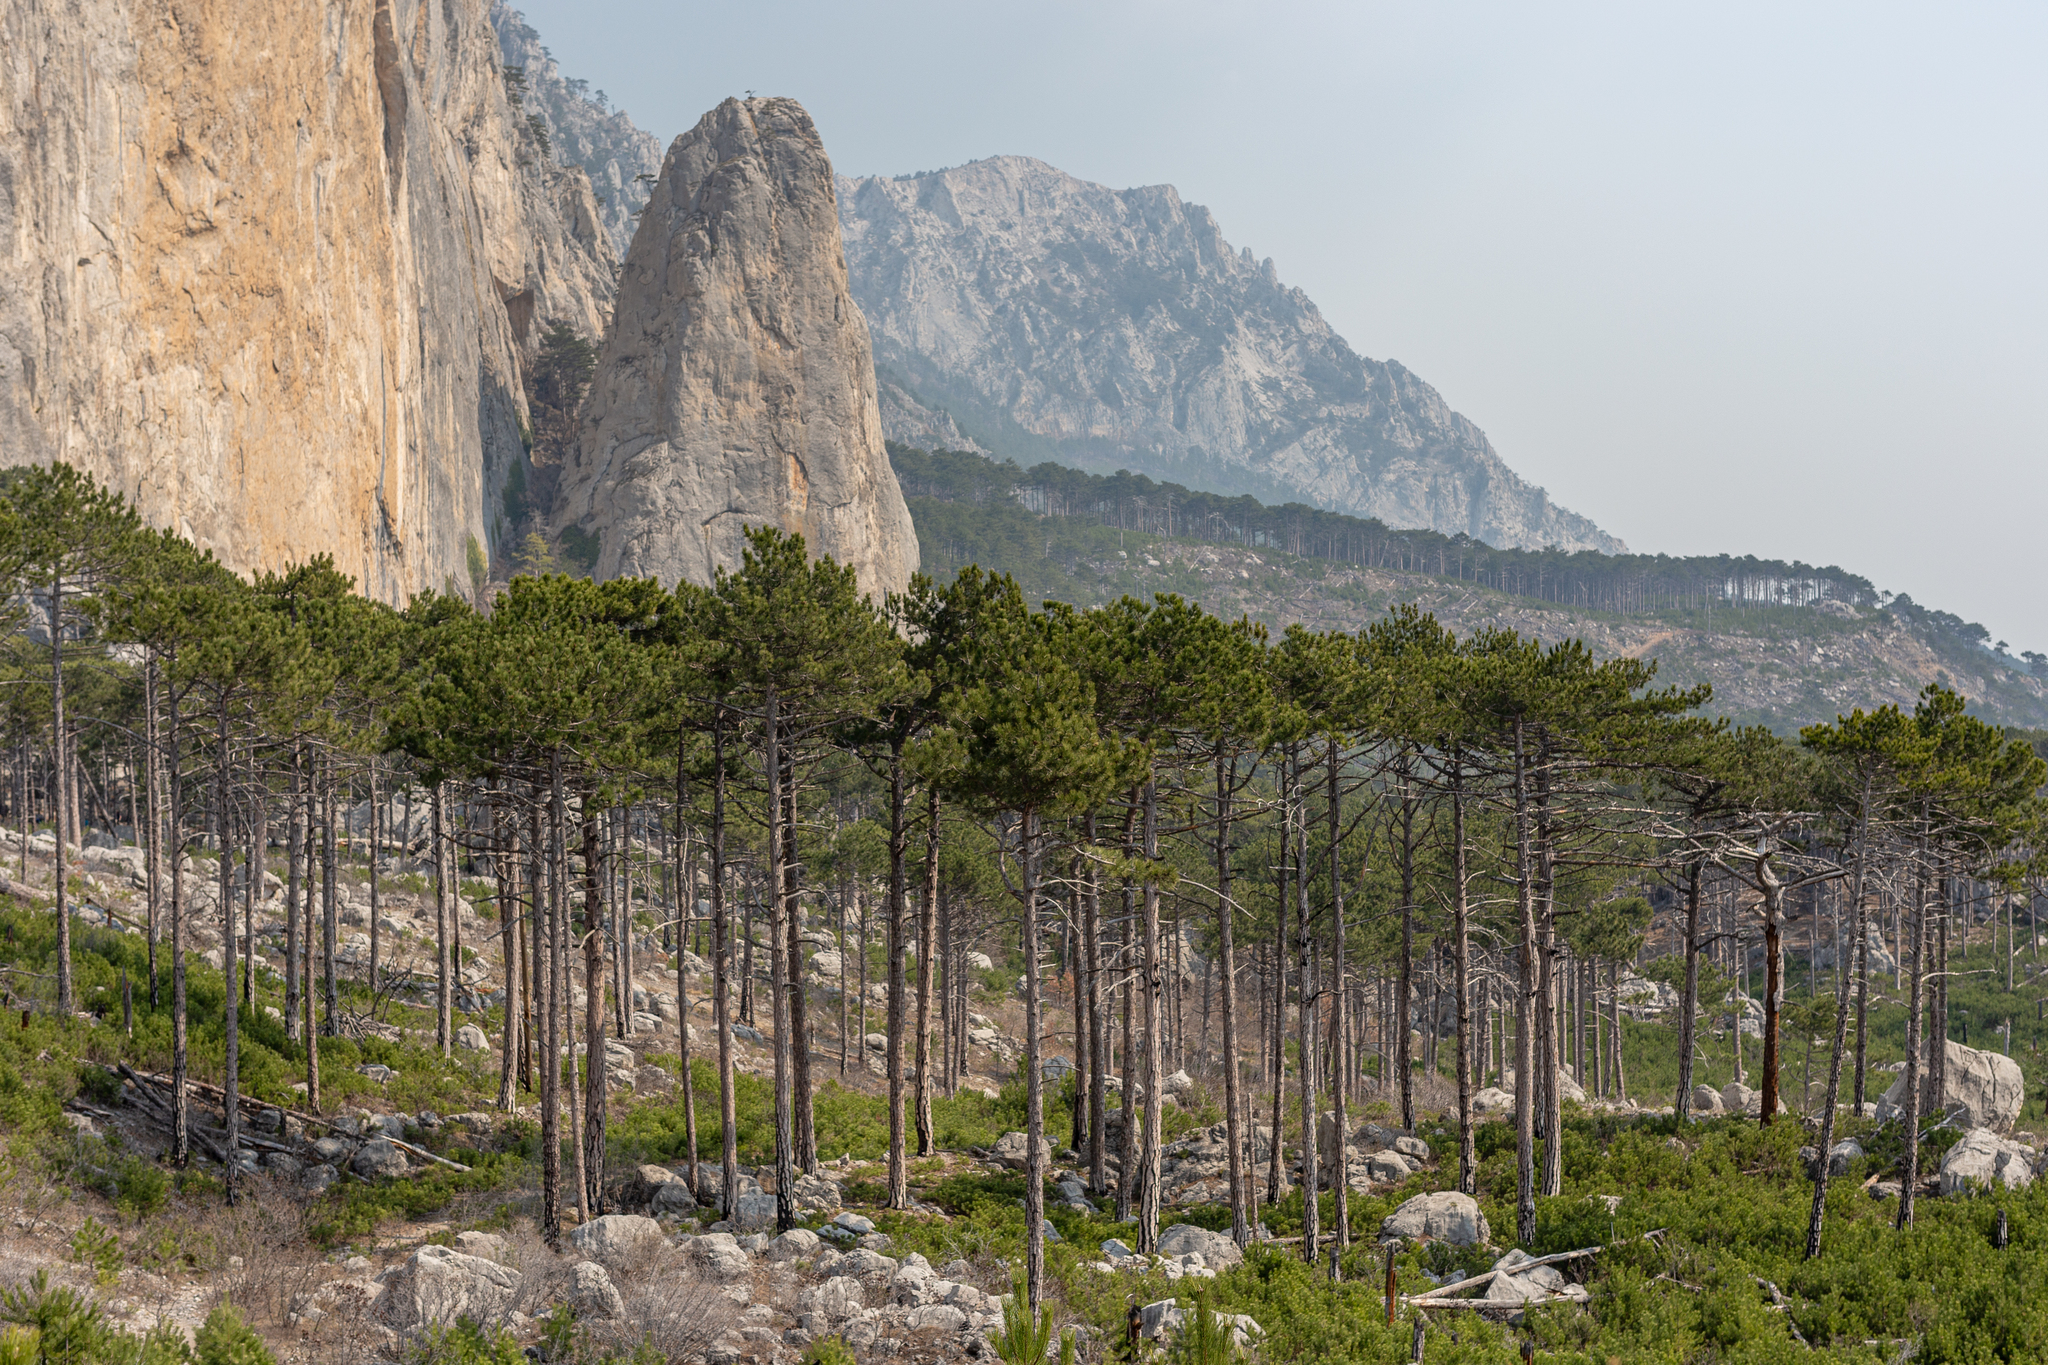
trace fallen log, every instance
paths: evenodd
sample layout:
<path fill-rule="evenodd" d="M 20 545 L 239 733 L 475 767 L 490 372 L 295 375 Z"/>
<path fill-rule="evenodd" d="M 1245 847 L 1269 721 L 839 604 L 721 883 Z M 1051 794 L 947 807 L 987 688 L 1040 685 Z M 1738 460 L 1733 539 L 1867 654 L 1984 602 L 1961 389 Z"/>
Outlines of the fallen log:
<path fill-rule="evenodd" d="M 243 1097 L 240 1102 L 253 1112 L 266 1109 L 345 1136 L 360 1138 L 360 1134 L 348 1134 L 333 1122 L 270 1102 Z M 471 1171 L 469 1166 L 438 1155 L 400 1139 L 380 1134 L 401 1150 L 460 1172 Z M 187 1087 L 224 1104 L 226 1094 L 222 1088 L 187 1078 Z M 143 1073 L 144 1077 L 155 1084 L 168 1088 L 170 1079 L 153 1073 Z M 124 1064 L 122 1071 L 133 1079 L 137 1075 Z"/>
<path fill-rule="evenodd" d="M 1513 1276 L 1535 1268 L 1594 1256 L 1609 1248 L 1599 1245 L 1522 1260 L 1506 1270 L 1498 1268 L 1417 1294 L 1401 1296 L 1401 1302 L 1421 1307 L 1465 1306 L 1470 1307 L 1487 1306 L 1490 1301 L 1465 1297 L 1473 1291 L 1488 1287 L 1501 1275 Z M 1626 1240 L 1643 1240 L 1657 1238 L 1669 1229 L 1658 1228 Z M 1491 1306 L 1514 1306 L 1495 1303 Z"/>

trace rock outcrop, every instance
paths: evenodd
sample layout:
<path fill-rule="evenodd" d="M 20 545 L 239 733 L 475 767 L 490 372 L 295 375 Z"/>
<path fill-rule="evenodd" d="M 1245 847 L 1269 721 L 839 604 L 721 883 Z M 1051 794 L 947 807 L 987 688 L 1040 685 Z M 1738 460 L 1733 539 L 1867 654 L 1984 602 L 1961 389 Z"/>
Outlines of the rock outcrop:
<path fill-rule="evenodd" d="M 591 182 L 599 218 L 619 259 L 627 253 L 637 221 L 663 162 L 660 142 L 654 135 L 637 127 L 623 111 L 613 108 L 603 90 L 588 94 L 587 82 L 564 76 L 536 31 L 526 23 L 522 13 L 499 0 L 492 0 L 489 16 L 498 39 L 501 60 L 507 71 L 523 71 L 525 91 L 520 108 L 528 119 L 539 119 L 549 138 L 555 159 L 583 170 Z"/>
<path fill-rule="evenodd" d="M 2034 1178 L 2033 1166 L 2037 1153 L 2029 1146 L 2006 1139 L 1984 1128 L 1974 1128 L 1945 1154 L 1939 1168 L 1939 1190 L 1945 1196 L 1988 1191 L 2021 1189 L 2031 1184 Z"/>
<path fill-rule="evenodd" d="M 1962 1126 L 1968 1129 L 1987 1129 L 1999 1134 L 2010 1130 L 2024 1104 L 2024 1075 L 2018 1063 L 2003 1054 L 1981 1051 L 1950 1040 L 1945 1042 L 1945 1097 L 1935 1108 L 1937 1112 L 1946 1107 L 1957 1107 Z M 1905 1079 L 1902 1072 L 1879 1100 L 1875 1116 L 1881 1125 L 1899 1115 L 1903 1108 Z"/>
<path fill-rule="evenodd" d="M 1231 249 L 1209 212 L 1162 185 L 1119 191 L 1084 182 L 1028 157 L 999 157 L 920 176 L 842 181 L 839 206 L 854 290 L 872 330 L 892 439 L 944 445 L 956 424 L 1025 466 L 1046 459 L 1098 469 L 1126 468 L 1221 493 L 1249 493 L 1271 502 L 1300 500 L 1402 526 L 1468 534 L 1495 545 L 1622 551 L 1622 543 L 1508 469 L 1479 429 L 1399 363 L 1366 360 L 1351 350 L 1301 290 L 1282 285 L 1272 263 Z"/>
<path fill-rule="evenodd" d="M 804 536 L 811 551 L 853 566 L 864 592 L 901 589 L 919 560 L 909 515 L 884 450 L 868 330 L 848 288 L 831 166 L 809 115 L 793 99 L 728 99 L 672 145 L 624 266 L 617 314 L 586 400 L 580 446 L 564 469 L 553 525 L 597 540 L 596 574 L 710 582 L 717 567 L 738 565 L 747 527 L 770 525 Z"/>
<path fill-rule="evenodd" d="M 1383 1220 L 1379 1235 L 1381 1242 L 1398 1239 L 1413 1241 L 1430 1240 L 1443 1241 L 1459 1246 L 1483 1245 L 1490 1239 L 1490 1227 L 1473 1198 L 1453 1190 L 1414 1195 Z"/>
<path fill-rule="evenodd" d="M 484 0 L 324 0 L 289 7 L 192 0 L 169 10 L 135 0 L 0 0 L 0 463 L 72 462 L 129 497 L 152 524 L 174 528 L 244 572 L 328 553 L 371 594 L 391 599 L 469 579 L 468 559 L 503 533 L 502 491 L 523 458 L 523 360 L 550 319 L 595 336 L 606 324 L 616 259 L 584 173 L 551 165 L 507 97 Z"/>

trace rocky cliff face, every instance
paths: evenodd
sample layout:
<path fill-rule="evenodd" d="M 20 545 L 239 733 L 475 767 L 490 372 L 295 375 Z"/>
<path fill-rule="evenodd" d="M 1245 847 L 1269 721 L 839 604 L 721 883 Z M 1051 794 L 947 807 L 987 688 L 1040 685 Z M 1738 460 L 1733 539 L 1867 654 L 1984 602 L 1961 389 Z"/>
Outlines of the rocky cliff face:
<path fill-rule="evenodd" d="M 792 99 L 728 99 L 672 145 L 623 269 L 617 314 L 584 406 L 581 445 L 563 471 L 554 525 L 599 538 L 598 576 L 643 575 L 702 583 L 739 562 L 745 528 L 767 523 L 804 535 L 812 551 L 854 566 L 867 593 L 902 588 L 918 563 L 917 541 L 884 448 L 867 327 L 849 292 L 830 163 L 808 114 Z"/>
<path fill-rule="evenodd" d="M 916 177 L 841 181 L 841 220 L 854 290 L 871 327 L 885 401 L 890 437 L 916 444 L 941 443 L 951 421 L 1024 464 L 1045 458 L 1097 468 L 1125 467 L 1196 487 L 1314 505 L 1508 545 L 1623 550 L 1622 543 L 1525 482 L 1501 461 L 1482 432 L 1403 366 L 1356 356 L 1300 290 L 1281 285 L 1272 263 L 1231 249 L 1210 214 L 1164 185 L 1112 192 L 1025 157 L 1002 157 Z"/>
<path fill-rule="evenodd" d="M 603 90 L 590 92 L 587 81 L 566 77 L 523 15 L 500 0 L 493 0 L 489 11 L 504 67 L 524 72 L 523 113 L 541 119 L 557 161 L 583 169 L 591 181 L 600 216 L 618 257 L 623 259 L 662 162 L 661 144 L 654 135 L 638 128 L 623 111 L 612 108 Z"/>
<path fill-rule="evenodd" d="M 506 96 L 484 0 L 315 0 L 283 7 L 218 0 L 0 0 L 0 462 L 71 461 L 125 493 L 152 523 L 176 527 L 241 571 L 329 553 L 371 593 L 390 599 L 468 578 L 468 555 L 505 531 L 498 493 L 522 451 L 522 362 L 544 323 L 559 317 L 593 336 L 606 326 L 616 266 L 586 175 L 548 164 Z"/>

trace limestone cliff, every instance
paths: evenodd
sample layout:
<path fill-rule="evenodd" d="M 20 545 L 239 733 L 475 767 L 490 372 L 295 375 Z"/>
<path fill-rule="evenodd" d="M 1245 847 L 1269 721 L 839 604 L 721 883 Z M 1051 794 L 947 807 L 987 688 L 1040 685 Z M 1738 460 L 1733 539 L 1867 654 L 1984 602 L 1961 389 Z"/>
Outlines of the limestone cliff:
<path fill-rule="evenodd" d="M 538 118 L 549 136 L 554 156 L 564 164 L 579 167 L 589 176 L 598 204 L 599 214 L 619 258 L 624 256 L 663 159 L 659 139 L 637 127 L 624 112 L 612 107 L 604 91 L 591 92 L 586 81 L 565 76 L 524 15 L 501 0 L 493 0 L 489 14 L 499 41 L 500 56 L 507 70 L 524 72 L 525 96 L 521 106 L 529 118 Z"/>
<path fill-rule="evenodd" d="M 1511 546 L 1624 550 L 1621 542 L 1515 475 L 1479 430 L 1405 367 L 1358 357 L 1300 290 L 1281 285 L 1273 264 L 1231 249 L 1209 212 L 1164 185 L 1113 192 L 1026 157 L 1000 157 L 926 175 L 841 181 L 841 218 L 854 292 L 871 326 L 883 390 L 890 437 L 914 444 L 942 443 L 952 422 L 1025 465 L 1045 458 L 1100 469 L 1123 467 L 1209 490 L 1294 501 Z"/>
<path fill-rule="evenodd" d="M 239 570 L 255 570 L 327 551 L 370 592 L 389 599 L 468 578 L 467 555 L 506 531 L 498 493 L 522 453 L 522 361 L 544 323 L 559 318 L 594 336 L 607 324 L 615 260 L 585 174 L 551 165 L 507 99 L 484 0 L 323 0 L 254 6 L 223 0 L 0 0 L 0 463 L 71 461 L 125 493 L 154 524 L 174 526 Z"/>
<path fill-rule="evenodd" d="M 597 574 L 710 582 L 717 567 L 738 564 L 745 528 L 768 523 L 805 536 L 812 551 L 854 566 L 864 592 L 900 589 L 918 565 L 917 541 L 884 448 L 867 327 L 849 292 L 830 162 L 807 112 L 792 99 L 728 99 L 672 144 L 623 268 L 617 315 L 584 405 L 581 444 L 563 472 L 555 526 L 598 538 Z"/>

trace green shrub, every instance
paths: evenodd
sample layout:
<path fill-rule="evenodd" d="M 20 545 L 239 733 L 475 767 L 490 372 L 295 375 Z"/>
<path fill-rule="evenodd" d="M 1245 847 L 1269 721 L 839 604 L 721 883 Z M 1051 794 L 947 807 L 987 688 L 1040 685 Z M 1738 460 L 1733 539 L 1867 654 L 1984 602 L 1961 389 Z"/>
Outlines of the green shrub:
<path fill-rule="evenodd" d="M 276 1365 L 275 1359 L 254 1331 L 248 1327 L 239 1314 L 230 1304 L 222 1303 L 209 1314 L 195 1335 L 197 1365 Z"/>
<path fill-rule="evenodd" d="M 73 1262 L 92 1270 L 95 1285 L 103 1290 L 110 1287 L 117 1281 L 124 1259 L 120 1243 L 114 1233 L 89 1215 L 70 1243 Z"/>
<path fill-rule="evenodd" d="M 815 1340 L 806 1348 L 799 1365 L 856 1365 L 856 1356 L 841 1336 L 826 1336 Z"/>
<path fill-rule="evenodd" d="M 409 1346 L 404 1357 L 406 1365 L 524 1365 L 525 1358 L 515 1338 L 505 1328 L 485 1329 L 464 1318 L 449 1326 L 431 1327 Z"/>
<path fill-rule="evenodd" d="M 115 1327 L 96 1303 L 68 1287 L 50 1287 L 47 1270 L 39 1269 L 29 1282 L 0 1289 L 0 1321 L 35 1331 L 39 1365 L 116 1365 L 131 1359 L 138 1344 Z"/>
<path fill-rule="evenodd" d="M 1004 1306 L 1002 1328 L 990 1339 L 998 1358 L 1006 1365 L 1042 1365 L 1055 1337 L 1051 1308 L 1042 1306 L 1035 1318 L 1028 1305 L 1024 1282 L 1021 1278 L 1015 1282 L 1012 1296 Z"/>
<path fill-rule="evenodd" d="M 1169 1352 L 1169 1360 L 1175 1365 L 1229 1365 L 1237 1356 L 1232 1329 L 1221 1322 L 1211 1302 L 1211 1294 L 1198 1290 L 1193 1296 L 1193 1306 L 1178 1340 Z"/>

